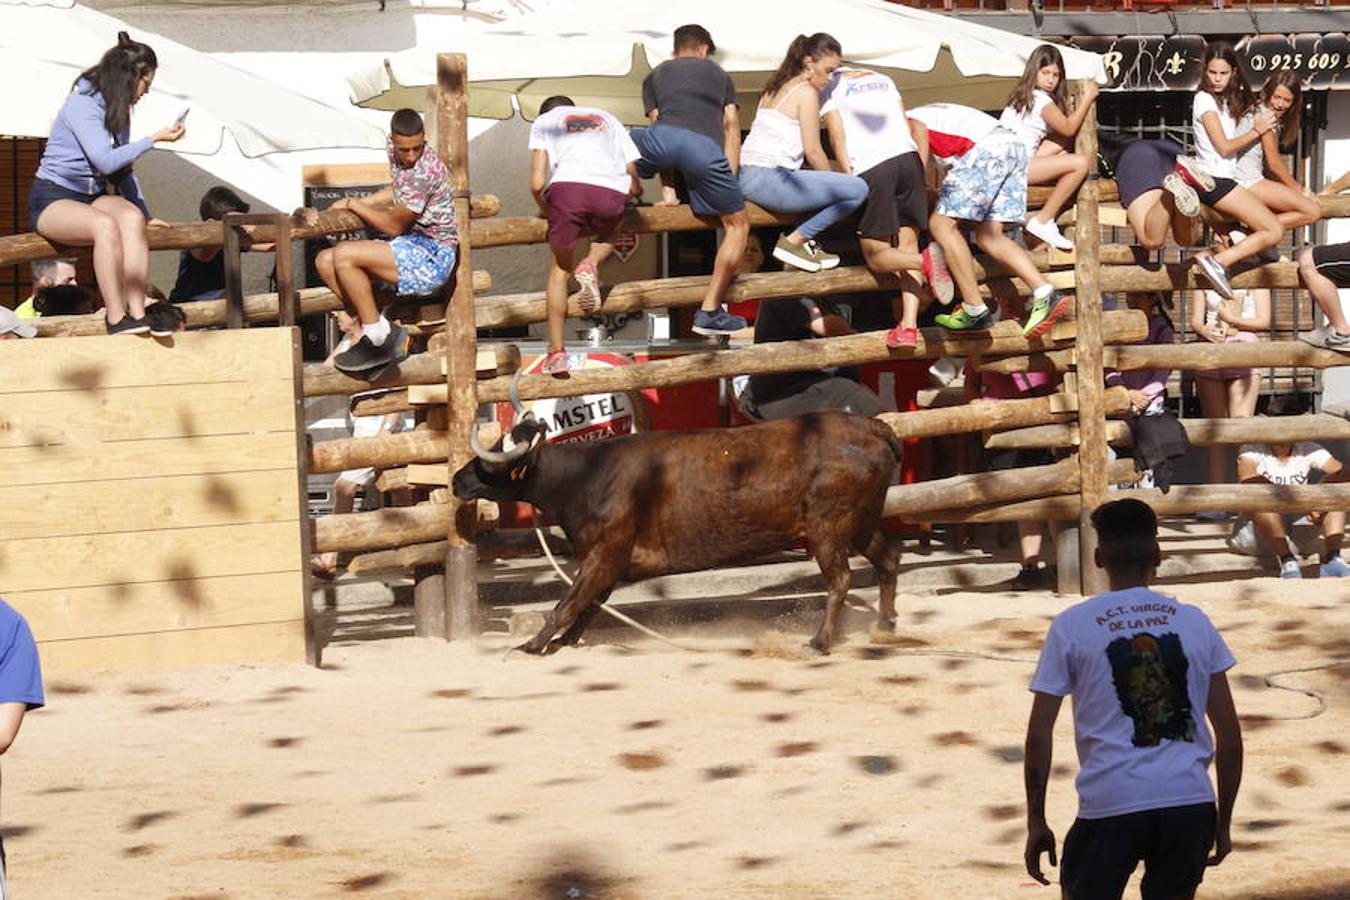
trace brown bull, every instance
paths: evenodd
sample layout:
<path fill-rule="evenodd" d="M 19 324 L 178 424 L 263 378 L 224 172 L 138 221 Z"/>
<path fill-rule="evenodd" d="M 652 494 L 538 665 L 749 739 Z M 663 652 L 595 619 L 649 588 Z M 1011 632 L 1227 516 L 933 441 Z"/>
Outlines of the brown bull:
<path fill-rule="evenodd" d="M 896 543 L 877 529 L 885 495 L 901 455 L 901 445 L 891 430 L 878 421 L 840 412 L 822 412 L 743 428 L 644 433 L 595 443 L 548 444 L 542 440 L 545 426 L 527 414 L 497 450 L 474 448 L 479 457 L 456 472 L 452 483 L 457 498 L 529 502 L 562 526 L 580 561 L 579 573 L 567 596 L 547 615 L 544 627 L 520 649 L 541 654 L 559 632 L 561 644 L 575 644 L 618 582 L 721 566 L 787 548 L 805 538 L 826 579 L 828 596 L 823 623 L 809 645 L 818 652 L 828 652 L 850 583 L 849 556 L 860 553 L 873 564 L 880 584 L 880 627 L 893 630 L 899 553 Z"/>

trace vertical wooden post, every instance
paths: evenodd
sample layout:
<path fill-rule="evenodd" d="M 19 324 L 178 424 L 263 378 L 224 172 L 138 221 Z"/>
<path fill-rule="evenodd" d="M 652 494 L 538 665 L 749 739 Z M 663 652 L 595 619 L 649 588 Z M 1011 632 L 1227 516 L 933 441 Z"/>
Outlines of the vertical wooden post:
<path fill-rule="evenodd" d="M 439 54 L 437 58 L 436 149 L 449 170 L 455 192 L 455 204 L 460 233 L 459 255 L 453 292 L 446 307 L 449 465 L 451 475 L 473 457 L 469 442 L 470 430 L 475 426 L 477 407 L 475 362 L 476 358 L 476 334 L 473 302 L 470 233 L 467 58 L 462 54 Z M 475 637 L 481 632 L 476 579 L 476 546 L 473 542 L 475 503 L 461 503 L 452 496 L 445 574 L 444 636 L 449 640 Z"/>
<path fill-rule="evenodd" d="M 1078 413 L 1080 437 L 1078 450 L 1081 505 L 1078 539 L 1082 594 L 1101 593 L 1106 587 L 1104 572 L 1095 565 L 1096 534 L 1090 523 L 1091 514 L 1106 498 L 1107 488 L 1106 467 L 1108 449 L 1105 431 L 1103 354 L 1102 341 L 1102 301 L 1098 278 L 1100 256 L 1097 159 L 1098 142 L 1096 104 L 1087 112 L 1077 136 L 1075 151 L 1089 159 L 1089 175 L 1078 195 L 1074 237 L 1077 326 L 1076 352 Z"/>

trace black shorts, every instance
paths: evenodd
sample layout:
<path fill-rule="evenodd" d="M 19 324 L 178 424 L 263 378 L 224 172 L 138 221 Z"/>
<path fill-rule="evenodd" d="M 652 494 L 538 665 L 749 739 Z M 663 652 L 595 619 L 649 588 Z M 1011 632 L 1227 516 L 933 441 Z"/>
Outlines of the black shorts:
<path fill-rule="evenodd" d="M 1350 241 L 1345 243 L 1317 246 L 1312 249 L 1312 259 L 1318 273 L 1329 279 L 1337 288 L 1350 288 Z"/>
<path fill-rule="evenodd" d="M 1214 190 L 1207 191 L 1202 188 L 1196 188 L 1197 195 L 1201 203 L 1206 206 L 1213 207 L 1238 186 L 1236 180 L 1220 177 L 1212 177 L 1215 184 Z"/>
<path fill-rule="evenodd" d="M 1064 840 L 1060 882 L 1071 898 L 1120 898 L 1130 877 L 1141 860 L 1146 868 L 1140 889 L 1143 900 L 1166 900 L 1192 891 L 1201 883 L 1215 834 L 1217 812 L 1213 803 L 1148 810 L 1100 819 L 1077 819 Z"/>
<path fill-rule="evenodd" d="M 909 152 L 882 162 L 859 174 L 868 187 L 868 196 L 860 216 L 857 234 L 862 237 L 892 242 L 901 227 L 912 227 L 921 233 L 927 230 L 928 210 L 926 187 L 923 167 L 916 152 Z"/>

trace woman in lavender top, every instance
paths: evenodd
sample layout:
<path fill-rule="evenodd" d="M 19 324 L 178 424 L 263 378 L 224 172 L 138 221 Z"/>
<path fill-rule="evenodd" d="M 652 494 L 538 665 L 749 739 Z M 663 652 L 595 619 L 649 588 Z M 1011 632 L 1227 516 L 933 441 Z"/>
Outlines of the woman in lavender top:
<path fill-rule="evenodd" d="M 106 307 L 108 333 L 143 333 L 151 330 L 144 317 L 148 253 L 146 230 L 149 213 L 131 165 L 158 141 L 176 142 L 186 132 L 181 121 L 132 143 L 129 139 L 131 107 L 149 91 L 158 63 L 153 49 L 120 32 L 117 45 L 105 52 L 98 64 L 82 73 L 54 121 L 29 199 L 29 220 L 36 231 L 53 242 L 69 246 L 92 246 L 95 275 Z"/>

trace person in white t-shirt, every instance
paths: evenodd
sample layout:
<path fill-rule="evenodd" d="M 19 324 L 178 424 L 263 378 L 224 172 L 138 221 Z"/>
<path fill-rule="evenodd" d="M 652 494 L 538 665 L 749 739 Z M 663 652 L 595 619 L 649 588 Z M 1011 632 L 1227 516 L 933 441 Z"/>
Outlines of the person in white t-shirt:
<path fill-rule="evenodd" d="M 1201 273 L 1210 284 L 1226 298 L 1233 296 L 1227 272 L 1232 265 L 1278 244 L 1285 233 L 1278 219 L 1260 199 L 1237 183 L 1237 153 L 1261 140 L 1262 135 L 1276 127 L 1277 119 L 1267 110 L 1255 114 L 1250 130 L 1239 132 L 1237 122 L 1256 101 L 1240 70 L 1235 52 L 1229 44 L 1219 41 L 1209 43 L 1202 58 L 1202 83 L 1193 100 L 1192 125 L 1196 151 L 1194 160 L 1179 157 L 1175 171 L 1195 189 L 1201 203 L 1251 229 L 1241 240 L 1216 252 L 1206 251 L 1193 257 Z"/>
<path fill-rule="evenodd" d="M 1054 184 L 1051 194 L 1038 213 L 1025 219 L 1025 230 L 1045 243 L 1065 251 L 1073 249 L 1073 243 L 1060 233 L 1055 219 L 1081 186 L 1089 171 L 1090 162 L 1085 156 L 1068 150 L 1098 95 L 1098 85 L 1088 82 L 1073 111 L 1069 112 L 1062 55 L 1054 45 L 1042 44 L 1031 53 L 1021 79 L 1011 94 L 1000 118 L 1000 124 L 1017 134 L 1028 148 L 1028 185 Z"/>
<path fill-rule="evenodd" d="M 580 288 L 578 302 L 583 316 L 593 314 L 600 306 L 598 266 L 614 252 L 610 238 L 622 219 L 630 196 L 642 193 L 636 167 L 640 154 L 621 122 L 604 110 L 576 106 L 570 98 L 559 95 L 547 98 L 540 107 L 540 115 L 532 125 L 528 145 L 531 152 L 531 190 L 542 214 L 548 219 L 551 262 L 546 291 L 549 348 L 540 371 L 565 378 L 570 368 L 564 345 L 568 279 L 574 274 Z M 594 236 L 586 257 L 574 265 L 575 246 L 583 230 Z"/>
<path fill-rule="evenodd" d="M 859 218 L 858 235 L 863 257 L 870 271 L 896 273 L 902 286 L 896 309 L 897 325 L 885 336 L 888 348 L 913 347 L 918 343 L 917 319 L 920 303 L 920 283 L 925 266 L 919 251 L 920 234 L 926 229 L 929 214 L 924 171 L 928 152 L 906 116 L 903 100 L 891 77 L 864 68 L 842 67 L 835 70 L 824 90 L 821 114 L 835 154 L 835 166 L 844 172 L 862 178 L 869 190 Z"/>
<path fill-rule="evenodd" d="M 1054 726 L 1064 697 L 1071 695 L 1075 738 L 1080 770 L 1076 779 L 1079 813 L 1064 842 L 1060 882 L 1064 898 L 1103 900 L 1120 897 L 1139 862 L 1145 863 L 1141 892 L 1145 900 L 1192 897 L 1209 865 L 1217 865 L 1231 852 L 1231 820 L 1242 772 L 1242 736 L 1226 673 L 1237 662 L 1203 610 L 1150 590 L 1148 584 L 1160 562 L 1156 516 L 1148 505 L 1133 498 L 1108 502 L 1094 511 L 1091 521 L 1100 539 L 1095 562 L 1107 572 L 1110 589 L 1061 612 L 1050 626 L 1030 688 L 1034 694 L 1025 744 L 1024 778 L 1028 811 L 1028 834 L 1024 856 L 1027 872 L 1041 884 L 1050 884 L 1040 867 L 1043 853 L 1056 865 L 1056 840 L 1044 813 L 1051 766 Z M 1207 771 L 1214 759 L 1218 784 L 1217 799 Z"/>
<path fill-rule="evenodd" d="M 1298 486 L 1308 484 L 1313 470 L 1321 473 L 1320 483 L 1335 483 L 1350 480 L 1350 473 L 1328 450 L 1314 442 L 1302 441 L 1284 444 L 1243 444 L 1238 455 L 1238 478 L 1241 483 Z M 1249 515 L 1256 529 L 1279 562 L 1281 579 L 1303 578 L 1299 562 L 1287 537 L 1287 527 L 1294 517 L 1275 512 L 1256 512 Z M 1314 522 L 1320 521 L 1323 537 L 1323 548 L 1319 573 L 1321 577 L 1350 577 L 1350 567 L 1341 556 L 1346 520 L 1344 509 L 1310 514 Z M 1297 395 L 1281 395 L 1272 399 L 1266 412 L 1266 416 L 1295 416 L 1303 413 L 1304 407 Z"/>

